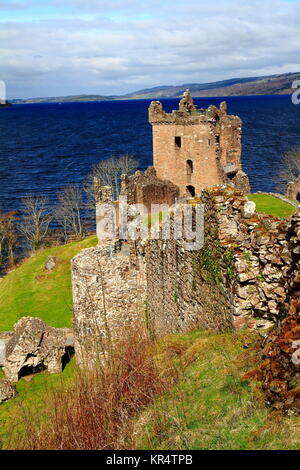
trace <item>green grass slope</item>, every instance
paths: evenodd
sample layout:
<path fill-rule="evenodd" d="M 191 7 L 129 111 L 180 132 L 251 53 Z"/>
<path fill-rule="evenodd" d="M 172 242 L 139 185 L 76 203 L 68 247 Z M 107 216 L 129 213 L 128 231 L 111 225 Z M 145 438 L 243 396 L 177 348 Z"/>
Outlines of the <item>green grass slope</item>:
<path fill-rule="evenodd" d="M 279 411 L 273 411 L 266 406 L 260 383 L 252 382 L 243 379 L 243 375 L 257 365 L 257 355 L 256 344 L 259 337 L 252 331 L 244 331 L 220 333 L 209 331 L 194 331 L 188 334 L 176 334 L 160 339 L 152 353 L 162 374 L 170 378 L 170 371 L 176 369 L 177 383 L 162 396 L 158 396 L 155 402 L 134 419 L 132 432 L 135 437 L 135 445 L 129 448 L 157 450 L 185 450 L 198 449 L 221 450 L 261 450 L 300 449 L 300 416 L 285 416 Z M 14 438 L 17 432 L 23 434 L 25 425 L 30 430 L 33 423 L 31 416 L 38 420 L 47 419 L 45 408 L 51 396 L 50 389 L 59 390 L 62 384 L 71 385 L 76 375 L 76 366 L 73 358 L 61 374 L 48 375 L 47 371 L 36 375 L 29 382 L 23 378 L 17 383 L 18 397 L 0 405 L 0 449 L 14 448 Z"/>
<path fill-rule="evenodd" d="M 26 260 L 18 267 L 7 274 L 4 278 L 0 279 L 0 331 L 11 330 L 16 322 L 23 316 L 38 316 L 49 325 L 55 327 L 70 327 L 72 315 L 72 303 L 70 261 L 77 253 L 83 249 L 96 245 L 96 236 L 91 236 L 81 241 L 75 242 L 66 245 L 44 249 L 36 253 Z M 58 260 L 58 264 L 55 270 L 48 272 L 44 269 L 44 265 L 49 255 L 55 256 Z"/>
<path fill-rule="evenodd" d="M 290 216 L 294 214 L 297 208 L 271 195 L 265 194 L 251 194 L 247 196 L 250 200 L 256 203 L 256 208 L 257 212 L 261 212 L 275 217 L 285 218 Z"/>
<path fill-rule="evenodd" d="M 50 390 L 57 389 L 61 386 L 70 384 L 75 376 L 76 372 L 76 365 L 74 357 L 66 366 L 61 374 L 50 374 L 46 371 L 37 374 L 29 381 L 23 378 L 16 384 L 17 394 L 15 398 L 0 404 L 0 450 L 4 449 L 11 448 L 11 440 L 17 435 L 15 434 L 24 432 L 24 427 L 33 423 L 27 421 L 26 416 L 30 410 L 34 410 L 33 415 L 37 418 L 41 417 L 45 402 L 48 399 Z M 0 368 L 0 378 L 4 377 L 3 371 Z"/>
<path fill-rule="evenodd" d="M 260 385 L 242 379 L 245 372 L 252 369 L 256 360 L 255 344 L 257 340 L 255 332 L 244 331 L 219 334 L 215 332 L 193 332 L 187 335 L 172 335 L 161 340 L 157 359 L 163 370 L 167 370 L 171 364 L 176 364 L 180 378 L 179 382 L 167 393 L 160 397 L 140 416 L 135 425 L 136 445 L 138 449 L 167 450 L 178 449 L 182 450 L 193 449 L 225 450 L 284 449 L 300 449 L 300 417 L 284 417 L 281 412 L 274 412 L 266 407 Z"/>

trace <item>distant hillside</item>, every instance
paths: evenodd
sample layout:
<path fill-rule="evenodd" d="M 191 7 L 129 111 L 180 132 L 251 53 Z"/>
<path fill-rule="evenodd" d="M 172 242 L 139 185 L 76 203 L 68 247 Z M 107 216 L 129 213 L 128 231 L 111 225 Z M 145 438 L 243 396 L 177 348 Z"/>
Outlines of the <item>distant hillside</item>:
<path fill-rule="evenodd" d="M 292 73 L 259 77 L 238 78 L 202 84 L 194 83 L 189 83 L 176 86 L 163 86 L 140 90 L 129 94 L 118 96 L 88 95 L 80 95 L 60 97 L 37 98 L 12 100 L 13 104 L 38 103 L 78 102 L 95 101 L 120 100 L 129 99 L 146 99 L 169 98 L 176 98 L 181 97 L 183 93 L 188 87 L 194 97 L 214 97 L 260 95 L 275 95 L 290 94 L 294 91 L 292 84 L 294 80 L 300 80 L 300 72 L 298 73 Z"/>
<path fill-rule="evenodd" d="M 101 101 L 105 101 L 114 99 L 114 97 L 108 97 L 100 95 L 71 95 L 73 96 L 51 97 L 32 98 L 28 99 L 17 99 L 11 100 L 11 103 L 16 104 L 20 104 L 41 103 L 49 103 L 72 102 L 78 102 Z"/>
<path fill-rule="evenodd" d="M 291 94 L 294 90 L 292 87 L 293 80 L 300 80 L 300 72 L 280 75 L 275 75 L 263 77 L 256 77 L 237 79 L 232 79 L 210 83 L 200 84 L 185 84 L 178 86 L 164 86 L 141 90 L 131 94 L 127 94 L 124 98 L 130 99 L 163 98 L 171 98 L 180 97 L 188 87 L 194 97 L 242 96 L 251 95 L 262 95 Z"/>

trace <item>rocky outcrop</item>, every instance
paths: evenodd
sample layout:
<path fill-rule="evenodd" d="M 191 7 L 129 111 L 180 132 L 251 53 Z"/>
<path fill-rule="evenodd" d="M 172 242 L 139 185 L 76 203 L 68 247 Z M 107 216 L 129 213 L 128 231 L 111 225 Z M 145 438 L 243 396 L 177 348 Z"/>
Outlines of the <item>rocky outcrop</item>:
<path fill-rule="evenodd" d="M 62 359 L 65 353 L 65 334 L 63 330 L 46 325 L 41 319 L 34 317 L 23 317 L 16 323 L 14 333 L 8 343 L 6 353 L 6 359 L 4 365 L 4 371 L 6 378 L 12 382 L 17 382 L 21 376 L 47 369 L 51 373 L 59 373 L 62 369 Z"/>
<path fill-rule="evenodd" d="M 0 379 L 0 403 L 15 397 L 16 395 L 16 389 L 15 385 L 11 383 L 11 382 L 5 379 Z"/>
<path fill-rule="evenodd" d="M 56 268 L 57 264 L 57 258 L 54 256 L 49 256 L 47 259 L 47 260 L 44 267 L 45 267 L 45 270 L 50 271 L 54 270 Z"/>

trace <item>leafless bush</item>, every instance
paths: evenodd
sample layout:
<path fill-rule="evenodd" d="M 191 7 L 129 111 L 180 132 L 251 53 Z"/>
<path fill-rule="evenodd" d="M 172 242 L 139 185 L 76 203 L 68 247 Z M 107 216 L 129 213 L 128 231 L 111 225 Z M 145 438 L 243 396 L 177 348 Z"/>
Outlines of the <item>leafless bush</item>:
<path fill-rule="evenodd" d="M 109 362 L 93 371 L 82 371 L 78 373 L 73 384 L 69 386 L 62 386 L 54 391 L 47 392 L 50 397 L 49 402 L 44 405 L 43 412 L 37 411 L 33 412 L 31 408 L 23 408 L 22 415 L 22 420 L 25 431 L 15 437 L 11 445 L 13 449 L 28 449 L 35 450 L 40 449 L 73 450 L 121 449 L 132 448 L 133 444 L 132 438 L 133 418 L 147 405 L 152 402 L 156 395 L 166 390 L 172 382 L 170 377 L 162 377 L 154 361 L 152 351 L 153 344 L 145 336 L 138 337 L 137 330 L 116 344 Z"/>
<path fill-rule="evenodd" d="M 137 170 L 138 162 L 134 156 L 126 154 L 120 157 L 113 157 L 101 161 L 92 167 L 92 170 L 87 177 L 84 186 L 88 196 L 89 204 L 91 208 L 95 208 L 94 178 L 100 179 L 102 185 L 113 187 L 113 194 L 115 199 L 118 199 L 120 192 L 121 174 L 126 174 L 131 175 Z"/>
<path fill-rule="evenodd" d="M 10 265 L 14 264 L 14 260 L 15 250 L 17 246 L 18 240 L 16 226 L 16 212 L 11 211 L 11 212 L 0 214 L 0 259 L 4 259 L 4 263 L 9 263 Z"/>
<path fill-rule="evenodd" d="M 67 240 L 69 234 L 79 237 L 83 235 L 83 224 L 82 211 L 84 207 L 82 190 L 80 187 L 73 185 L 69 185 L 61 190 L 57 195 L 57 201 L 58 201 L 55 212 L 55 218 L 56 220 L 62 228 L 65 240 Z"/>
<path fill-rule="evenodd" d="M 54 216 L 50 212 L 48 206 L 48 201 L 46 197 L 29 195 L 22 199 L 21 217 L 18 224 L 18 228 L 21 233 L 32 250 L 35 250 L 40 247 L 43 241 L 47 235 L 49 230 L 49 226 Z"/>

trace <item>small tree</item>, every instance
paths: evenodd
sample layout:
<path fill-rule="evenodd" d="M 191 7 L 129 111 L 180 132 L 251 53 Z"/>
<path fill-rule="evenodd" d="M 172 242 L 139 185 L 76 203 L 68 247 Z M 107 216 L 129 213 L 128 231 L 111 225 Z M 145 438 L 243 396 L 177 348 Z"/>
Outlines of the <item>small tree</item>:
<path fill-rule="evenodd" d="M 94 182 L 94 177 L 100 179 L 102 185 L 113 187 L 113 194 L 115 199 L 118 199 L 120 193 L 121 177 L 124 174 L 132 175 L 137 170 L 138 166 L 138 161 L 134 156 L 127 154 L 120 157 L 112 157 L 106 160 L 102 160 L 98 163 L 94 165 L 85 182 L 85 189 L 88 199 L 88 205 L 90 209 L 94 209 L 95 205 Z"/>
<path fill-rule="evenodd" d="M 83 232 L 82 210 L 84 206 L 83 203 L 83 198 L 82 189 L 77 186 L 73 185 L 69 185 L 61 190 L 57 195 L 58 203 L 55 212 L 55 217 L 60 226 L 63 228 L 64 236 L 65 240 L 67 240 L 69 234 L 72 234 L 78 237 L 82 236 Z"/>
<path fill-rule="evenodd" d="M 15 218 L 17 212 L 11 211 L 4 214 L 0 214 L 0 256 L 4 258 L 5 263 L 8 259 L 9 264 L 14 264 L 14 255 L 18 240 L 16 228 L 16 222 Z"/>
<path fill-rule="evenodd" d="M 53 217 L 48 208 L 48 201 L 46 197 L 29 195 L 22 199 L 21 217 L 19 221 L 18 228 L 21 233 L 32 250 L 35 250 L 40 247 L 42 243 L 49 231 L 49 226 L 53 218 Z"/>
<path fill-rule="evenodd" d="M 279 189 L 284 189 L 288 183 L 297 179 L 300 175 L 300 148 L 295 148 L 288 151 L 284 154 L 282 162 L 282 166 L 279 172 L 280 181 L 278 185 Z"/>

